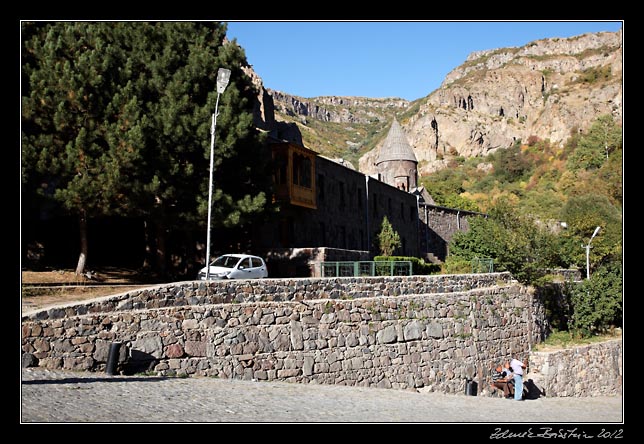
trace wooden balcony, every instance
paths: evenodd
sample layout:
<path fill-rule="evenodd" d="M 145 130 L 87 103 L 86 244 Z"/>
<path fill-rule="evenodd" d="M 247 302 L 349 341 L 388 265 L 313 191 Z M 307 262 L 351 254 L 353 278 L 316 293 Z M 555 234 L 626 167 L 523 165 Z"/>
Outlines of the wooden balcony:
<path fill-rule="evenodd" d="M 275 199 L 283 202 L 287 202 L 293 205 L 315 209 L 317 208 L 316 201 L 315 167 L 317 154 L 313 151 L 299 146 L 288 143 L 281 143 L 272 145 L 272 153 L 274 165 L 274 171 L 273 175 L 275 187 Z"/>

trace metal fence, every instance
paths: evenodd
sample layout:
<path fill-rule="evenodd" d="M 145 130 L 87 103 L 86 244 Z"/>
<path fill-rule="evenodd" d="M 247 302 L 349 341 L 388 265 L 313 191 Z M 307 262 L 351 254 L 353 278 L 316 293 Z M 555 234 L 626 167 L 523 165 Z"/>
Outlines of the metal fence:
<path fill-rule="evenodd" d="M 472 273 L 493 273 L 493 258 L 480 258 L 476 257 L 471 261 L 472 269 Z"/>
<path fill-rule="evenodd" d="M 408 276 L 412 274 L 412 265 L 411 261 L 337 261 L 333 262 L 321 262 L 321 277 L 346 277 L 369 276 Z"/>

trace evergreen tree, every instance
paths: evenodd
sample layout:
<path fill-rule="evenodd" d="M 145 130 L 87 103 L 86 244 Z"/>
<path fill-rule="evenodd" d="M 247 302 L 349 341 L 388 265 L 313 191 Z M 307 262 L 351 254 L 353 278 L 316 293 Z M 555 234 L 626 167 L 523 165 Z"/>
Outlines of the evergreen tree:
<path fill-rule="evenodd" d="M 225 27 L 219 23 L 173 23 L 141 24 L 131 32 L 145 35 L 136 40 L 139 44 L 137 62 L 131 69 L 145 74 L 138 93 L 144 99 L 146 114 L 145 170 L 141 170 L 141 187 L 137 196 L 139 207 L 146 217 L 148 250 L 157 256 L 148 264 L 164 275 L 166 267 L 167 232 L 179 230 L 190 233 L 198 228 L 205 232 L 207 214 L 211 116 L 215 110 L 217 69 L 224 66 L 232 70 L 230 83 L 220 97 L 217 120 L 214 170 L 212 228 L 239 228 L 264 209 L 271 176 L 267 172 L 269 156 L 259 134 L 254 130 L 252 118 L 253 97 L 256 93 L 250 81 L 240 68 L 247 63 L 242 49 L 234 43 L 224 43 Z M 182 256 L 190 258 L 194 255 L 189 247 Z"/>
<path fill-rule="evenodd" d="M 378 235 L 379 245 L 382 257 L 383 256 L 389 257 L 392 256 L 396 249 L 401 246 L 401 242 L 399 234 L 395 231 L 394 231 L 392 226 L 387 217 L 385 216 L 382 221 L 381 230 Z"/>
<path fill-rule="evenodd" d="M 146 218 L 148 249 L 157 259 L 149 264 L 164 274 L 167 260 L 166 235 L 171 232 L 190 232 L 206 227 L 211 114 L 215 111 L 217 69 L 222 66 L 232 70 L 231 81 L 220 99 L 216 137 L 213 227 L 243 227 L 251 217 L 264 211 L 270 183 L 266 147 L 252 125 L 254 87 L 241 68 L 247 64 L 243 50 L 234 43 L 224 43 L 226 27 L 219 23 L 162 22 L 158 23 L 125 22 L 83 23 L 62 23 L 23 24 L 23 141 L 22 145 L 23 190 L 57 201 L 71 214 L 79 216 L 81 231 L 81 250 L 77 270 L 82 273 L 87 256 L 87 218 L 116 214 Z"/>
<path fill-rule="evenodd" d="M 129 205 L 127 194 L 130 187 L 129 178 L 134 175 L 142 143 L 142 130 L 137 121 L 138 106 L 127 97 L 115 95 L 115 89 L 123 83 L 121 68 L 124 56 L 120 43 L 114 40 L 113 23 L 67 23 L 22 24 L 25 37 L 23 52 L 23 127 L 22 150 L 23 182 L 27 187 L 38 188 L 45 198 L 54 199 L 79 220 L 81 249 L 76 270 L 77 274 L 83 273 L 88 253 L 87 222 L 89 218 L 104 215 L 126 213 Z"/>

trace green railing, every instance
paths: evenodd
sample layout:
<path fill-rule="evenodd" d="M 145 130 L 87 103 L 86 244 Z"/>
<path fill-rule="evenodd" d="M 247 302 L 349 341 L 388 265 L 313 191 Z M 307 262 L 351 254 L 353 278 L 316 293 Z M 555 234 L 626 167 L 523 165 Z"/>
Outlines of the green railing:
<path fill-rule="evenodd" d="M 408 276 L 412 274 L 412 265 L 411 261 L 336 261 L 332 262 L 321 262 L 321 277 L 346 277 L 369 276 Z"/>
<path fill-rule="evenodd" d="M 482 258 L 476 257 L 471 261 L 472 269 L 472 273 L 492 273 L 494 269 L 493 264 L 493 258 Z"/>

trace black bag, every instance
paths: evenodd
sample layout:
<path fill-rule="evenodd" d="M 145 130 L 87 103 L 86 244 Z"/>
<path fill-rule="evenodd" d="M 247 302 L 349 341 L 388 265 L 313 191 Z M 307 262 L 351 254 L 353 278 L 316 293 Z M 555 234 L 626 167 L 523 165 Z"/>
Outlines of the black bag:
<path fill-rule="evenodd" d="M 474 380 L 467 379 L 466 382 L 465 390 L 465 394 L 469 396 L 476 396 L 477 394 L 477 384 Z"/>

